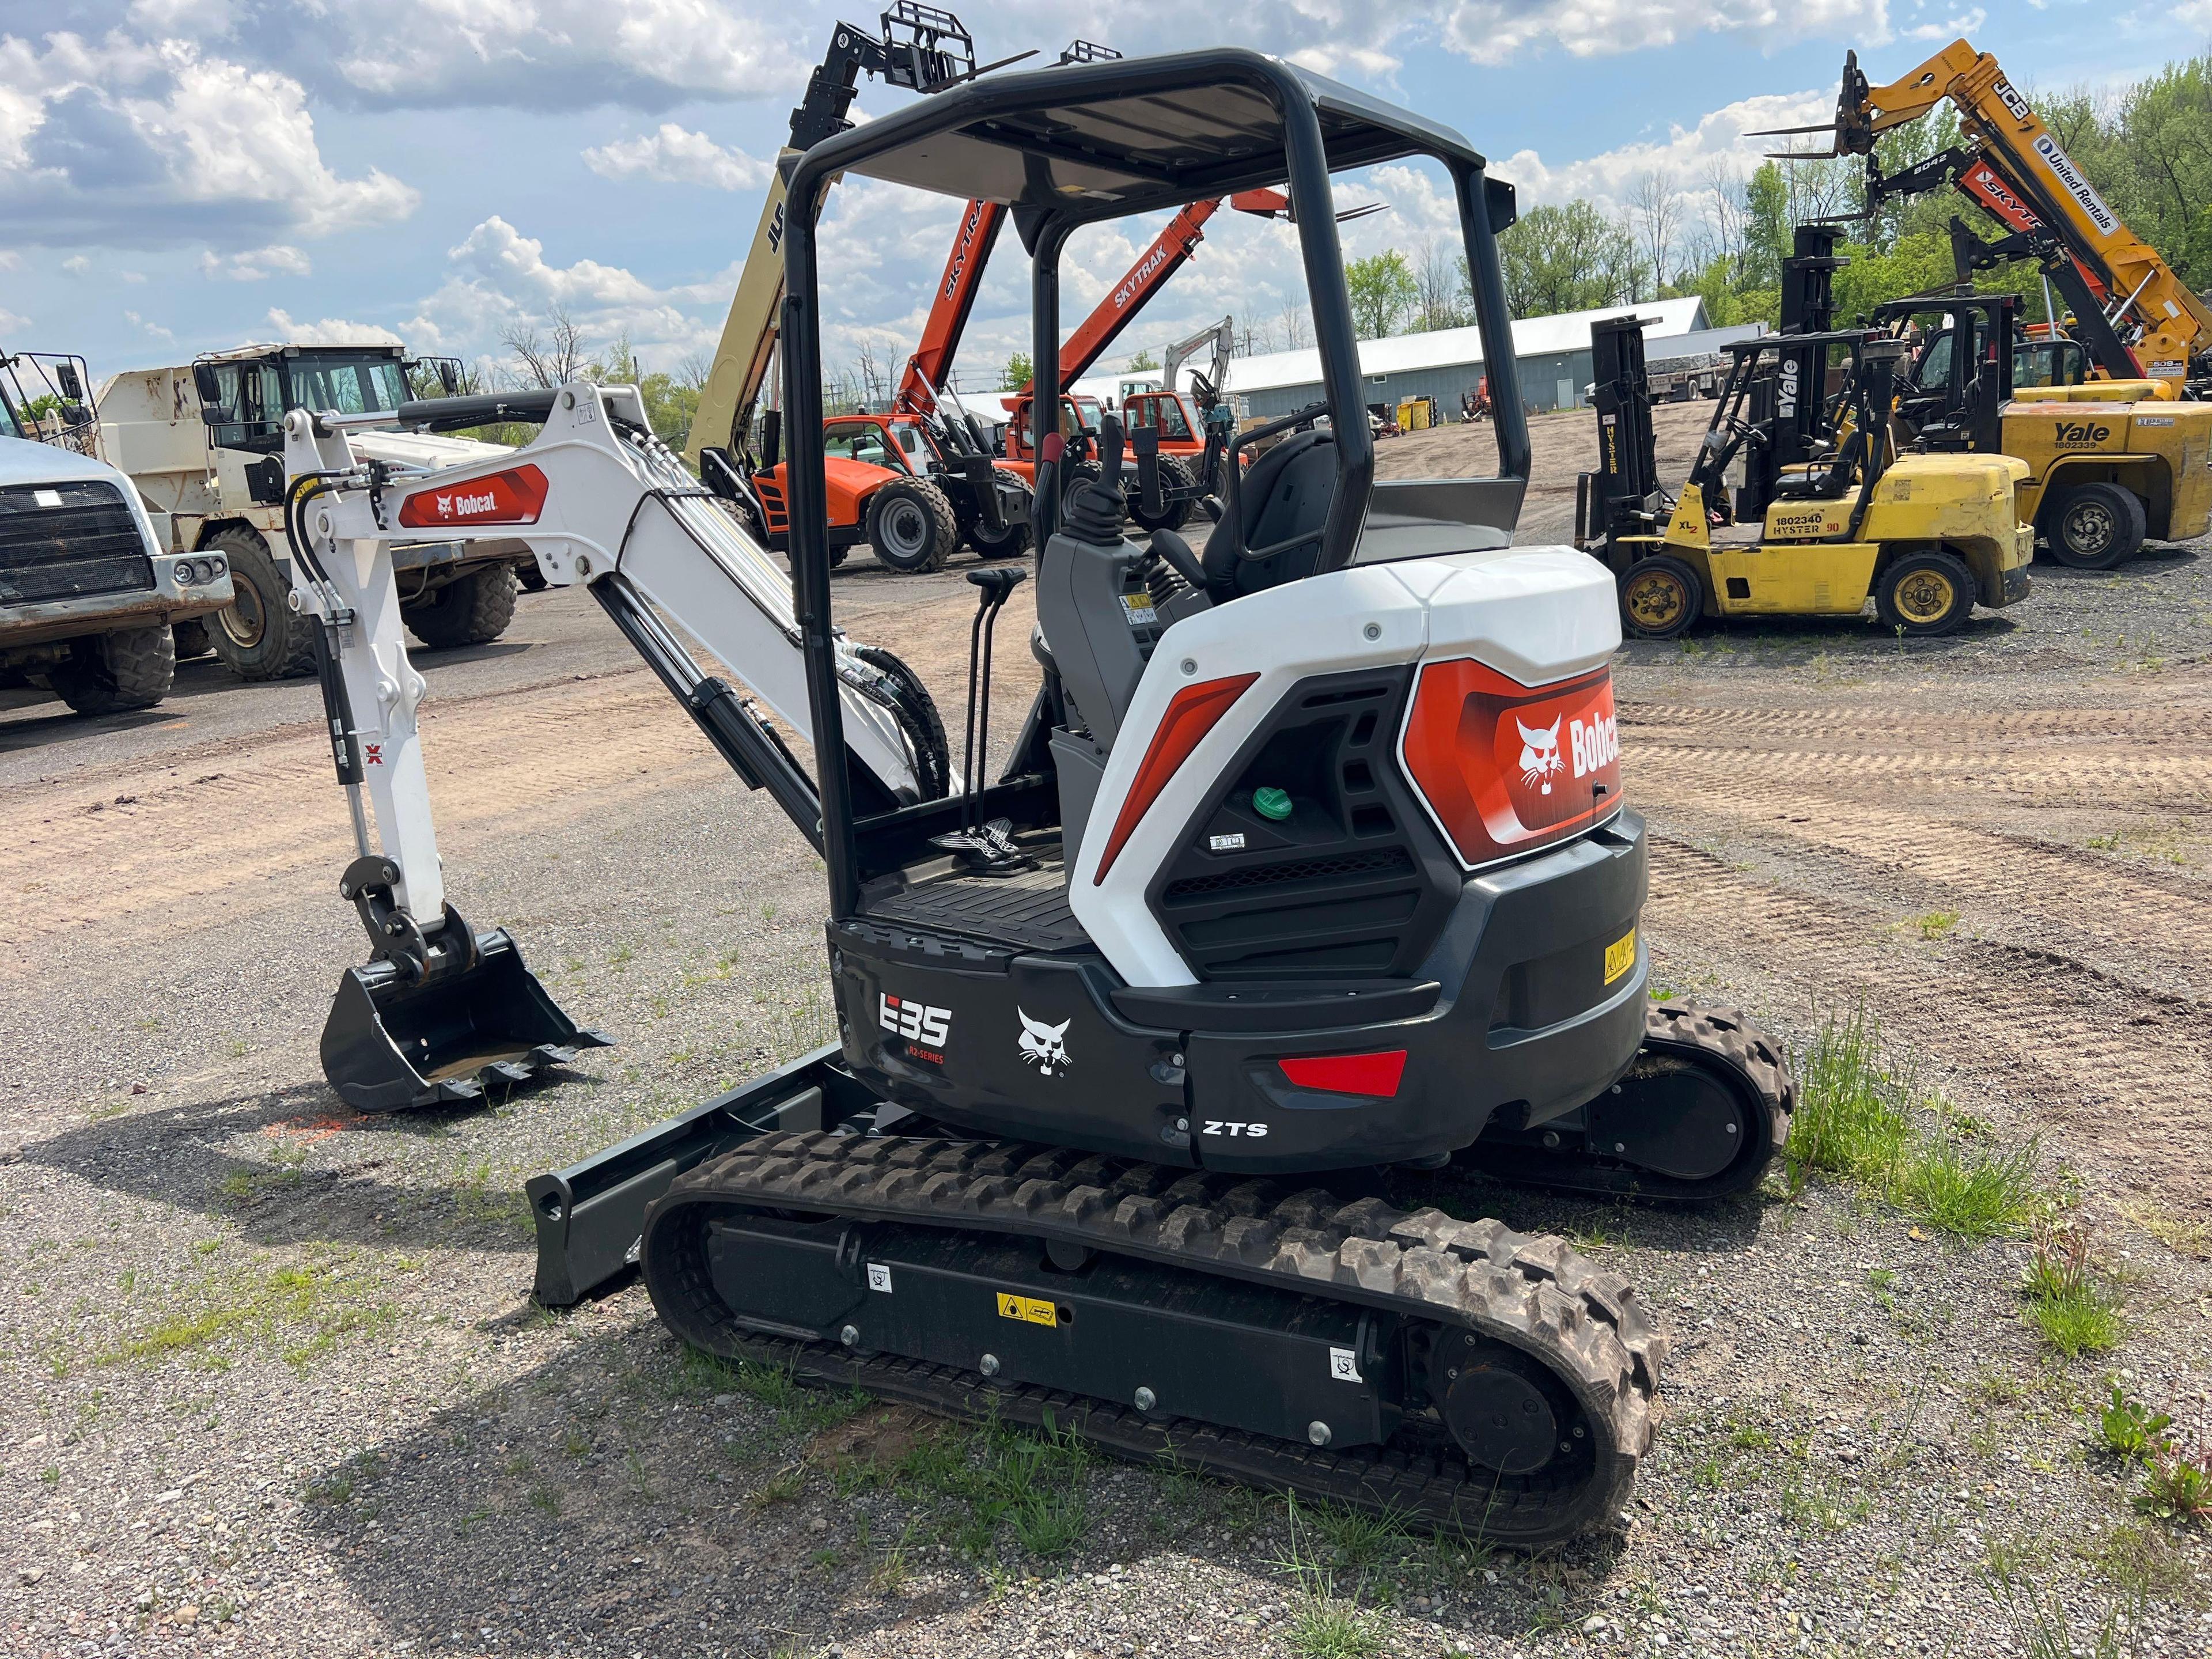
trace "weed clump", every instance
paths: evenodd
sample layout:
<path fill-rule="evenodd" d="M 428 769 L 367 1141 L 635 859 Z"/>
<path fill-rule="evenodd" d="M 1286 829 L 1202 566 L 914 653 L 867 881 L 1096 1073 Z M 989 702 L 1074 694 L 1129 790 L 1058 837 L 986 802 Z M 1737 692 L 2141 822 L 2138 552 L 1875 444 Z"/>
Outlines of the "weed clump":
<path fill-rule="evenodd" d="M 1875 1189 L 1917 1221 L 1968 1241 L 2016 1236 L 2045 1206 L 2034 1184 L 2040 1146 L 2033 1139 L 2010 1150 L 1990 1150 L 1980 1144 L 1980 1125 L 1952 1114 L 1910 1069 L 1894 1064 L 1885 1049 L 1878 1022 L 1862 1004 L 1846 1018 L 1830 1018 L 1809 1048 L 1794 1060 L 1801 1091 L 1785 1149 L 1785 1173 L 1792 1193 L 1802 1190 L 1813 1170 L 1832 1173 Z"/>
<path fill-rule="evenodd" d="M 2021 1280 L 2028 1320 L 2051 1346 L 2069 1358 L 2106 1352 L 2117 1346 L 2124 1332 L 2124 1320 L 2118 1300 L 2095 1280 L 2090 1267 L 2090 1239 L 2087 1230 L 2074 1222 L 2039 1225 L 2035 1231 L 2033 1253 Z"/>

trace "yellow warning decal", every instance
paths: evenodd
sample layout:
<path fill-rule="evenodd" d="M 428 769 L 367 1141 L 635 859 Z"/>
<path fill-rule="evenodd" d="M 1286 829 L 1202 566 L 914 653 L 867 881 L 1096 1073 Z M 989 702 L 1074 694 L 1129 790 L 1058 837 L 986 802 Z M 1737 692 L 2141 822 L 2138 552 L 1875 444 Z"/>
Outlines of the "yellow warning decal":
<path fill-rule="evenodd" d="M 1637 931 L 1632 927 L 1625 936 L 1607 946 L 1605 952 L 1603 983 L 1609 985 L 1630 970 L 1635 962 L 1637 951 Z"/>
<path fill-rule="evenodd" d="M 1050 1326 L 1057 1324 L 1057 1309 L 1052 1301 L 1001 1292 L 996 1294 L 997 1310 L 1001 1317 Z"/>

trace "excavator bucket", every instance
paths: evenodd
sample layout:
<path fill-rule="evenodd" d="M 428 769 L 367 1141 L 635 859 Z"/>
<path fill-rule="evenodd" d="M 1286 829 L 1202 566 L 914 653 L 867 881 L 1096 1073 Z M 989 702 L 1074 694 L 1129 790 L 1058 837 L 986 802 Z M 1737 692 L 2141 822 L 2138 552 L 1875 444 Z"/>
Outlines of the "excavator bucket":
<path fill-rule="evenodd" d="M 610 1036 L 574 1024 L 529 970 L 515 942 L 502 930 L 473 933 L 474 958 L 435 975 L 410 980 L 394 962 L 380 959 L 344 971 L 323 1032 L 320 1048 L 325 1076 L 342 1099 L 362 1113 L 481 1103 L 490 1086 L 522 1084 L 540 1069 L 568 1062 L 580 1048 L 611 1045 Z"/>

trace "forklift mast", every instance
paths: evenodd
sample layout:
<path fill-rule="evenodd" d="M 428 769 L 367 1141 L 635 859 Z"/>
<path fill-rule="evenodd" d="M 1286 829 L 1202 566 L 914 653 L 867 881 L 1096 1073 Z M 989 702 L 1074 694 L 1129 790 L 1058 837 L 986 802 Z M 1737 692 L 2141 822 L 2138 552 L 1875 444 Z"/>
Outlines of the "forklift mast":
<path fill-rule="evenodd" d="M 1612 565 L 1622 536 L 1650 534 L 1667 510 L 1658 481 L 1650 386 L 1646 368 L 1643 318 L 1632 313 L 1592 322 L 1593 401 L 1599 422 L 1599 470 L 1578 478 L 1575 544 L 1589 551 L 1601 551 Z"/>

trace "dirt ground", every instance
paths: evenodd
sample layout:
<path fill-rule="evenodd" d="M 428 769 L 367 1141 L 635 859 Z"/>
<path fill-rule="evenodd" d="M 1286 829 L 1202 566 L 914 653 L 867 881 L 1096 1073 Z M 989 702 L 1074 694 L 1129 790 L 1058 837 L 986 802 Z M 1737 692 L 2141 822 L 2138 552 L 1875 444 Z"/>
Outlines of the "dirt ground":
<path fill-rule="evenodd" d="M 2021 1319 L 2021 1238 L 1960 1243 L 1840 1180 L 1687 1215 L 1490 1191 L 1514 1226 L 1563 1231 L 1638 1283 L 1674 1335 L 1666 1421 L 1630 1512 L 1612 1533 L 1532 1561 L 838 1399 L 687 1358 L 631 1283 L 567 1313 L 535 1308 L 521 1182 L 679 1109 L 823 1036 L 818 862 L 764 797 L 747 794 L 580 595 L 535 596 L 497 647 L 427 654 L 426 745 L 453 901 L 478 926 L 507 926 L 565 1008 L 618 1036 L 563 1081 L 478 1112 L 356 1117 L 322 1084 L 315 1040 L 337 970 L 364 951 L 334 882 L 350 850 L 306 684 L 238 688 L 201 663 L 161 710 L 102 721 L 0 704 L 0 1650 L 27 1654 L 1471 1655 L 2212 1652 L 2204 1534 L 2133 1515 L 2134 1474 L 2094 1447 L 2107 1375 L 2202 1438 L 2212 1422 L 2212 547 L 2200 543 L 2094 577 L 2038 566 L 2034 598 L 1945 641 L 1899 642 L 1866 623 L 1707 629 L 1618 659 L 1626 787 L 1653 832 L 1648 937 L 1663 990 L 1744 1005 L 1798 1045 L 1861 1007 L 1982 1146 L 2019 1151 L 2085 1226 L 2127 1323 L 2113 1352 L 2058 1358 Z M 960 574 L 893 579 L 854 556 L 836 586 L 843 624 L 908 656 L 957 708 L 973 595 Z M 1593 429 L 1576 414 L 1541 416 L 1522 541 L 1563 538 Z M 1024 586 L 999 629 L 1001 741 L 1032 684 Z M 1487 431 L 1448 428 L 1385 444 L 1385 475 L 1447 472 Z M 1660 410 L 1662 471 L 1686 468 L 1705 410 Z"/>

